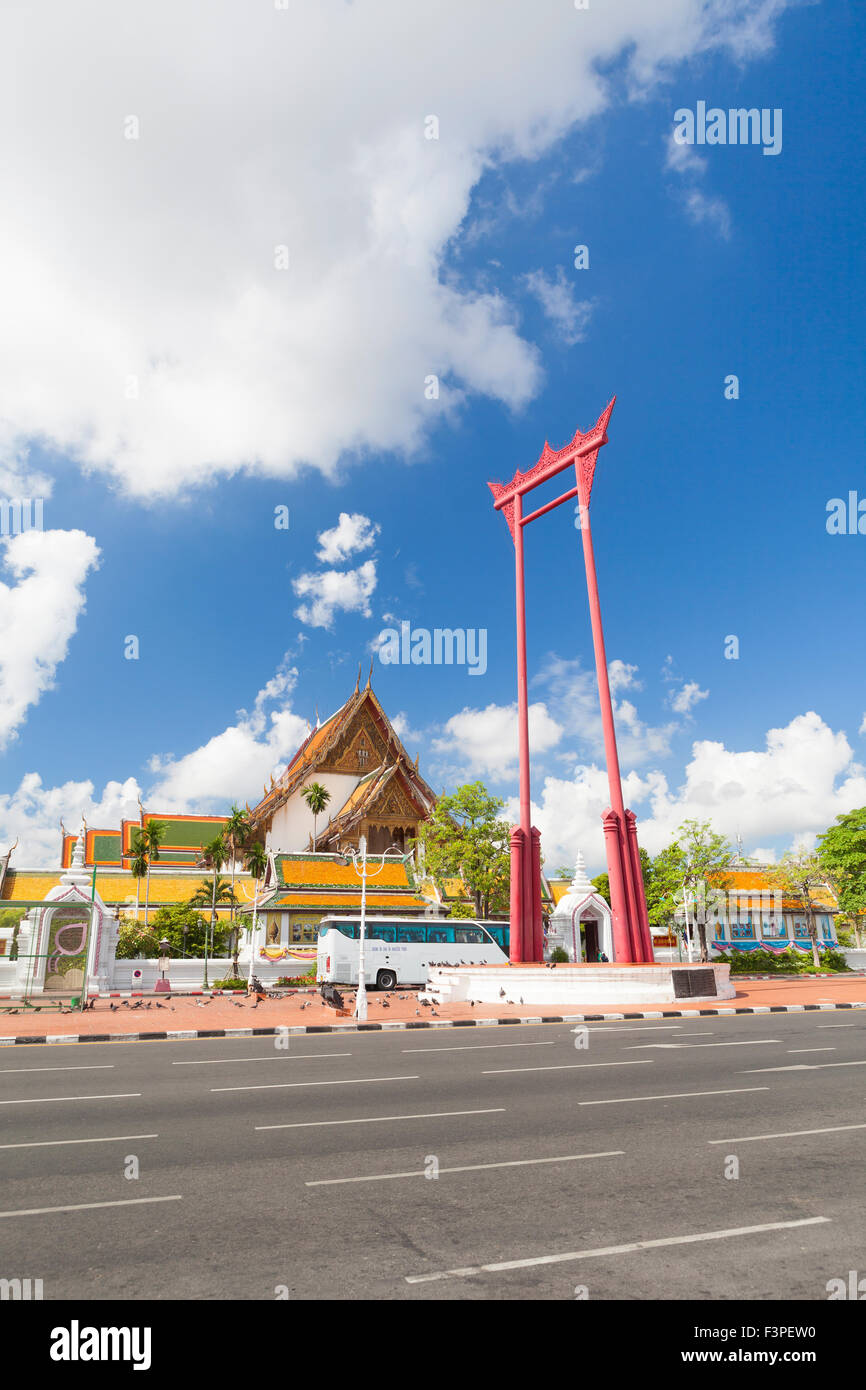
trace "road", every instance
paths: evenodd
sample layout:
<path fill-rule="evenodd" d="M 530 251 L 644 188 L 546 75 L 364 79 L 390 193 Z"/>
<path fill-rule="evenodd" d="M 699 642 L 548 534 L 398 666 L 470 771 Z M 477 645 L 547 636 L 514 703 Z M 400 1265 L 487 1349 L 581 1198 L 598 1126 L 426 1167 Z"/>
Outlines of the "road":
<path fill-rule="evenodd" d="M 0 1277 L 43 1278 L 45 1299 L 520 1299 L 589 1299 L 824 1300 L 828 1280 L 866 1272 L 866 1013 L 843 1011 L 591 1024 L 583 1036 L 562 1025 L 291 1036 L 286 1051 L 269 1038 L 0 1048 Z"/>

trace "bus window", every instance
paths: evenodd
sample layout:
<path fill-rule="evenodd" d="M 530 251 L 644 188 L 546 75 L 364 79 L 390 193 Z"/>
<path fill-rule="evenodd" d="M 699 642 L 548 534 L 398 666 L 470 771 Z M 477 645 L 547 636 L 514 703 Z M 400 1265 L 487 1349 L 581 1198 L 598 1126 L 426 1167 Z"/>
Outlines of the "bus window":
<path fill-rule="evenodd" d="M 502 927 L 488 927 L 486 930 L 500 948 L 507 953 L 508 949 L 507 929 Z"/>
<path fill-rule="evenodd" d="M 395 927 L 374 922 L 366 924 L 366 935 L 372 939 L 382 940 L 392 942 L 395 940 Z"/>
<path fill-rule="evenodd" d="M 428 928 L 427 937 L 428 942 L 440 944 L 453 941 L 453 929 L 438 927 L 436 928 Z"/>
<path fill-rule="evenodd" d="M 398 927 L 396 930 L 396 938 L 398 942 L 405 942 L 424 943 L 427 939 L 425 927 Z"/>
<path fill-rule="evenodd" d="M 482 929 L 477 927 L 466 926 L 468 927 L 454 927 L 456 943 L 477 944 L 482 944 L 484 940 L 484 935 Z"/>

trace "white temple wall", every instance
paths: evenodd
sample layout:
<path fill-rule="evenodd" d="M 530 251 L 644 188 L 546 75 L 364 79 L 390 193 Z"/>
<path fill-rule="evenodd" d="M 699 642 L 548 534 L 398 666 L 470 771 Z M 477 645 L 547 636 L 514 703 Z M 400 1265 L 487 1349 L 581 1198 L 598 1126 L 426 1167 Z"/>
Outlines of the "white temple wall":
<path fill-rule="evenodd" d="M 299 788 L 289 800 L 276 811 L 266 841 L 266 848 L 276 853 L 304 852 L 307 848 L 309 840 L 313 833 L 313 816 L 301 794 L 303 788 Z M 308 784 L 314 781 L 325 787 L 331 794 L 331 799 L 325 811 L 317 818 L 317 829 L 320 834 L 325 829 L 330 815 L 336 815 L 360 780 L 356 774 L 323 773 L 315 772 L 310 775 Z"/>

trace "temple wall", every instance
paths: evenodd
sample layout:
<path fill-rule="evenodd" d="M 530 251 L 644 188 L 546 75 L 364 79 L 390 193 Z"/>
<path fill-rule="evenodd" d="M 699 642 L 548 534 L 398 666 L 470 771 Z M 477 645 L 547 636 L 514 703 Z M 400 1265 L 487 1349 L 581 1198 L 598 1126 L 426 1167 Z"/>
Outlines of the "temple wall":
<path fill-rule="evenodd" d="M 271 828 L 267 837 L 267 848 L 277 853 L 302 852 L 307 849 L 309 839 L 313 832 L 313 816 L 303 799 L 300 787 L 288 801 L 275 812 Z M 329 815 L 336 815 L 358 783 L 359 777 L 355 774 L 313 772 L 308 782 L 317 781 L 331 793 L 331 800 L 323 814 L 318 817 L 317 829 L 321 833 L 327 824 Z"/>

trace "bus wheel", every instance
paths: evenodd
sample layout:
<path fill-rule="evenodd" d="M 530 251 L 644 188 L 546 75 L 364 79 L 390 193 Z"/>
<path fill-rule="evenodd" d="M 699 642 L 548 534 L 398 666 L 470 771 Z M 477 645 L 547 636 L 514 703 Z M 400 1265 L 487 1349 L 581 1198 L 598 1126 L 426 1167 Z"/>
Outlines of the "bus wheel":
<path fill-rule="evenodd" d="M 397 983 L 395 970 L 382 970 L 377 973 L 376 982 L 378 989 L 388 991 L 394 989 Z"/>

